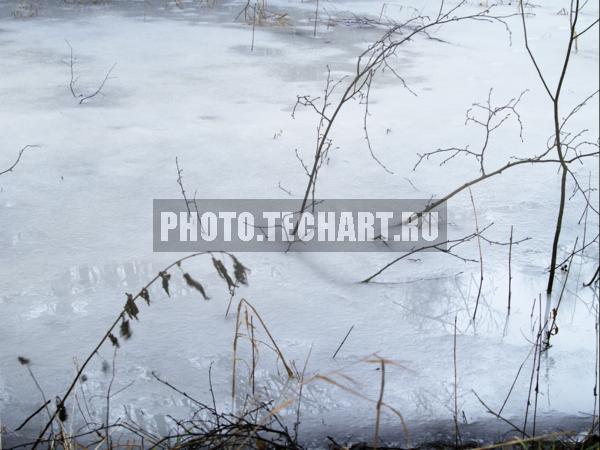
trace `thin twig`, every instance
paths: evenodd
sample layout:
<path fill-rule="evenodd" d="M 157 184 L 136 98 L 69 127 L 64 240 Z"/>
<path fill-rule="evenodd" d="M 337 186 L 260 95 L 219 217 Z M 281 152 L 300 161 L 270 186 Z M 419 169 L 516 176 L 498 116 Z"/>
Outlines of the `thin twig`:
<path fill-rule="evenodd" d="M 383 403 L 385 384 L 385 361 L 382 357 L 380 360 L 380 370 L 381 374 L 380 383 L 380 390 L 379 395 L 376 406 L 376 420 L 375 425 L 374 446 L 375 450 L 379 447 L 380 422 L 381 416 L 381 411 Z"/>
<path fill-rule="evenodd" d="M 335 358 L 347 339 L 354 327 L 354 325 L 352 325 L 348 331 L 338 347 L 334 353 L 332 357 L 332 359 L 336 359 Z"/>
<path fill-rule="evenodd" d="M 84 96 L 80 99 L 79 104 L 82 104 L 88 100 L 89 100 L 100 94 L 111 73 L 116 66 L 115 62 L 111 67 L 106 74 L 104 78 L 96 90 L 92 93 L 90 95 Z"/>
<path fill-rule="evenodd" d="M 458 421 L 458 383 L 457 360 L 457 317 L 455 314 L 454 322 L 453 345 L 453 352 L 454 374 L 454 414 L 455 438 L 455 447 L 457 450 L 462 442 L 460 434 L 459 426 Z"/>
<path fill-rule="evenodd" d="M 36 148 L 40 146 L 38 145 L 27 145 L 21 149 L 18 154 L 17 157 L 16 161 L 8 168 L 2 171 L 0 171 L 0 176 L 12 171 L 17 166 L 20 161 L 23 154 L 27 149 L 32 148 Z"/>
<path fill-rule="evenodd" d="M 507 307 L 509 314 L 510 312 L 511 307 L 512 287 L 512 255 L 513 233 L 513 227 L 511 224 L 510 237 L 509 251 L 508 272 L 509 270 L 508 277 L 508 303 Z"/>
<path fill-rule="evenodd" d="M 471 190 L 469 187 L 469 193 L 474 214 L 476 232 L 479 256 L 480 276 L 477 296 L 474 311 L 472 320 L 475 322 L 476 316 L 481 295 L 484 278 L 483 256 L 482 253 L 481 239 L 480 235 L 478 217 L 473 195 Z"/>
<path fill-rule="evenodd" d="M 19 431 L 20 430 L 33 418 L 38 414 L 44 410 L 49 404 L 51 400 L 48 400 L 22 422 L 15 430 L 15 431 Z"/>

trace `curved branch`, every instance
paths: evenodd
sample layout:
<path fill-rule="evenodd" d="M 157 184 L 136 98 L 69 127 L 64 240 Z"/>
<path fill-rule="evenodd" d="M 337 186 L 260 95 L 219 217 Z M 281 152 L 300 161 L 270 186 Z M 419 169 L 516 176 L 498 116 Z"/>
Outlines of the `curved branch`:
<path fill-rule="evenodd" d="M 19 163 L 23 154 L 27 149 L 32 148 L 36 148 L 40 146 L 38 145 L 26 145 L 26 146 L 22 148 L 19 152 L 16 160 L 9 168 L 2 171 L 0 171 L 0 176 L 12 171 Z"/>

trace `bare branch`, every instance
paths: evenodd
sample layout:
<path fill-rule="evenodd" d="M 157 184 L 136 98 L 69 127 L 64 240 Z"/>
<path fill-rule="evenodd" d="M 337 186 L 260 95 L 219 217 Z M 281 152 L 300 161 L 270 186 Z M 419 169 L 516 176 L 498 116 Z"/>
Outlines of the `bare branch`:
<path fill-rule="evenodd" d="M 88 100 L 92 99 L 93 98 L 102 92 L 102 90 L 111 73 L 117 64 L 115 62 L 108 71 L 105 76 L 101 83 L 98 87 L 92 94 L 85 96 L 84 96 L 80 99 L 79 104 L 82 104 Z"/>
<path fill-rule="evenodd" d="M 32 148 L 39 148 L 39 145 L 27 145 L 21 149 L 18 154 L 16 160 L 11 166 L 6 169 L 2 171 L 0 171 L 0 176 L 12 171 L 19 163 L 23 154 L 27 149 Z"/>

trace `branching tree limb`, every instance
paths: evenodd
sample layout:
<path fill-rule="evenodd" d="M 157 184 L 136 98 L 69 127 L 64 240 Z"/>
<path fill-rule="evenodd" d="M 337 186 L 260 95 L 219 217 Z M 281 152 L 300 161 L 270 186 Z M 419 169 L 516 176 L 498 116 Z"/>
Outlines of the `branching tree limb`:
<path fill-rule="evenodd" d="M 70 53 L 69 63 L 70 73 L 69 89 L 73 97 L 79 99 L 79 104 L 82 104 L 102 93 L 104 87 L 116 65 L 116 62 L 112 65 L 99 85 L 94 91 L 86 95 L 81 93 L 77 87 L 77 83 L 79 79 L 79 75 L 75 75 L 75 60 L 73 47 L 68 40 L 64 40 L 69 47 Z"/>
<path fill-rule="evenodd" d="M 328 152 L 331 147 L 331 139 L 330 134 L 336 119 L 346 104 L 354 100 L 359 100 L 366 106 L 365 119 L 368 114 L 368 98 L 370 94 L 372 81 L 378 73 L 390 67 L 388 59 L 394 56 L 400 47 L 421 35 L 427 38 L 431 38 L 430 32 L 444 25 L 469 20 L 502 23 L 508 29 L 505 19 L 514 15 L 493 15 L 490 8 L 471 14 L 458 15 L 458 13 L 467 2 L 463 0 L 448 9 L 442 0 L 437 15 L 432 17 L 419 14 L 401 23 L 391 23 L 381 38 L 367 48 L 358 58 L 355 72 L 332 109 L 326 116 L 319 114 L 320 122 L 324 126 L 318 128 L 317 139 L 313 160 L 308 173 L 308 180 L 305 190 L 299 215 L 292 234 L 296 233 L 303 214 L 306 210 L 309 199 L 314 193 L 319 171 Z M 389 171 L 375 156 L 370 145 L 368 132 L 365 137 L 374 160 L 385 169 Z M 308 102 L 308 106 L 319 113 L 322 109 L 315 108 L 314 102 Z M 405 82 L 396 72 L 392 71 L 405 86 Z M 328 76 L 327 86 L 332 84 Z"/>
<path fill-rule="evenodd" d="M 566 198 L 566 187 L 569 170 L 565 155 L 569 148 L 562 141 L 561 136 L 562 126 L 570 116 L 561 121 L 560 112 L 560 98 L 570 63 L 573 50 L 577 38 L 597 24 L 597 20 L 578 34 L 576 30 L 580 13 L 583 7 L 578 0 L 571 0 L 569 12 L 569 33 L 566 52 L 563 60 L 556 87 L 552 90 L 531 49 L 529 43 L 523 0 L 520 0 L 521 19 L 526 49 L 541 82 L 552 103 L 554 132 L 554 145 L 561 167 L 560 198 L 552 248 L 550 270 L 547 287 L 547 294 L 551 293 L 553 289 L 558 251 L 564 215 Z"/>
<path fill-rule="evenodd" d="M 454 251 L 455 248 L 473 240 L 476 239 L 486 242 L 491 245 L 517 245 L 530 239 L 529 237 L 510 242 L 495 241 L 490 239 L 485 236 L 485 232 L 493 226 L 493 222 L 479 229 L 474 232 L 459 238 L 447 239 L 446 241 L 434 244 L 418 246 L 396 258 L 368 277 L 360 282 L 364 283 L 368 283 L 398 262 L 407 258 L 414 254 L 429 250 L 436 250 L 454 257 L 464 262 L 479 262 L 479 260 L 462 256 Z"/>
<path fill-rule="evenodd" d="M 79 102 L 79 104 L 82 104 L 100 94 L 111 74 L 116 65 L 116 63 L 115 62 L 107 72 L 104 78 L 96 90 L 91 93 L 91 94 L 83 96 L 82 97 Z"/>
<path fill-rule="evenodd" d="M 495 107 L 492 103 L 492 94 L 493 90 L 491 87 L 485 104 L 475 103 L 467 110 L 466 115 L 465 125 L 472 124 L 483 128 L 485 133 L 484 139 L 478 150 L 470 150 L 468 145 L 464 147 L 458 147 L 442 148 L 429 152 L 418 154 L 419 157 L 413 169 L 414 170 L 424 161 L 436 156 L 442 155 L 444 157 L 439 166 L 441 166 L 458 156 L 473 157 L 478 162 L 481 175 L 486 175 L 485 157 L 491 140 L 492 133 L 504 125 L 506 121 L 513 117 L 518 124 L 519 128 L 519 137 L 523 142 L 523 124 L 519 113 L 517 107 L 523 97 L 528 90 L 523 91 L 519 96 L 511 99 L 503 105 Z"/>

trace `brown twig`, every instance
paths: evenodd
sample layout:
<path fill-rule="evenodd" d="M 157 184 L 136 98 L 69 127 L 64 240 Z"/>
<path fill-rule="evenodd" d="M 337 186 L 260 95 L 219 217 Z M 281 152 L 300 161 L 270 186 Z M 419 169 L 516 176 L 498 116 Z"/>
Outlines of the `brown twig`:
<path fill-rule="evenodd" d="M 379 445 L 380 423 L 381 415 L 381 411 L 383 403 L 385 384 L 385 360 L 382 358 L 380 358 L 380 371 L 381 375 L 380 382 L 380 388 L 379 395 L 376 406 L 376 418 L 375 425 L 374 444 L 374 448 L 377 449 Z"/>

